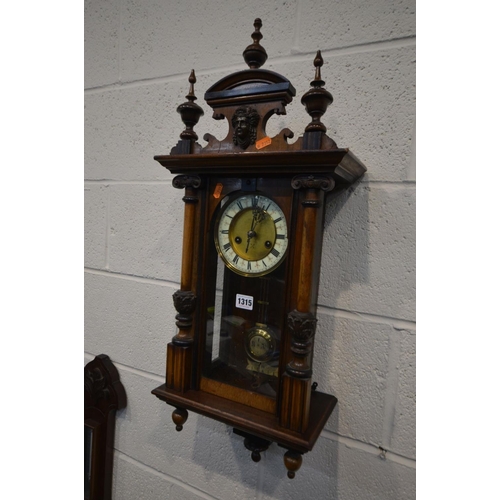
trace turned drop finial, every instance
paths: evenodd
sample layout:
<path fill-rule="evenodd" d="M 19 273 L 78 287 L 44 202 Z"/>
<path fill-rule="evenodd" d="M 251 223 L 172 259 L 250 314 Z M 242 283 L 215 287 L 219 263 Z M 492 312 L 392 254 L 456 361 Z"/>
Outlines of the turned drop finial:
<path fill-rule="evenodd" d="M 190 85 L 189 92 L 186 96 L 187 101 L 179 106 L 178 105 L 177 111 L 181 116 L 181 118 L 186 127 L 184 131 L 180 134 L 180 138 L 195 141 L 199 138 L 192 128 L 198 123 L 199 119 L 204 113 L 201 107 L 194 102 L 197 98 L 194 93 L 194 85 L 196 82 L 195 70 L 193 69 L 188 79 Z"/>
<path fill-rule="evenodd" d="M 257 69 L 263 65 L 266 61 L 268 56 L 265 49 L 260 45 L 260 41 L 263 37 L 259 29 L 262 27 L 262 22 L 260 18 L 256 18 L 254 22 L 254 31 L 251 36 L 253 41 L 253 43 L 244 50 L 243 55 L 245 61 L 251 69 Z"/>
<path fill-rule="evenodd" d="M 287 476 L 291 479 L 295 478 L 295 473 L 299 470 L 302 464 L 302 454 L 289 449 L 284 456 L 284 462 L 287 469 Z"/>
<path fill-rule="evenodd" d="M 173 421 L 176 425 L 176 431 L 180 432 L 183 428 L 184 423 L 186 422 L 188 417 L 188 411 L 182 408 L 176 408 L 172 413 L 172 419 Z"/>

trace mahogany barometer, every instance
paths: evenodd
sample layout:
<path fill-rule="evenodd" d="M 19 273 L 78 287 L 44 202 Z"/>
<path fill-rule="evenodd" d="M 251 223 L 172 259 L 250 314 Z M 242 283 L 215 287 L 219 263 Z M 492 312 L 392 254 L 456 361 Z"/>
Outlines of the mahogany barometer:
<path fill-rule="evenodd" d="M 156 160 L 174 174 L 173 186 L 184 190 L 185 209 L 180 290 L 173 295 L 178 331 L 167 347 L 166 381 L 152 393 L 175 408 L 172 415 L 177 430 L 182 430 L 190 410 L 232 426 L 237 434 L 243 436 L 254 461 L 260 460 L 260 455 L 273 441 L 286 449 L 284 461 L 291 479 L 300 466 L 303 454 L 311 450 L 337 402 L 336 397 L 316 391 L 312 379 L 312 361 L 325 203 L 326 196 L 343 190 L 363 175 L 366 169 L 348 149 L 337 148 L 320 119 L 333 99 L 321 77 L 322 58 L 319 51 L 314 59 L 315 77 L 301 100 L 311 120 L 297 141 L 290 143 L 293 133 L 286 128 L 273 138 L 266 134 L 266 125 L 272 114 L 285 114 L 285 106 L 291 102 L 296 92 L 290 81 L 278 73 L 261 69 L 268 56 L 260 43 L 262 22 L 256 18 L 251 43 L 242 53 L 249 68 L 224 77 L 206 91 L 205 100 L 214 111 L 213 118 L 228 120 L 229 135 L 220 141 L 208 133 L 203 138 L 209 143 L 202 148 L 194 128 L 204 111 L 194 102 L 194 70 L 189 77 L 190 87 L 186 102 L 177 108 L 186 127 L 170 155 L 155 156 Z"/>

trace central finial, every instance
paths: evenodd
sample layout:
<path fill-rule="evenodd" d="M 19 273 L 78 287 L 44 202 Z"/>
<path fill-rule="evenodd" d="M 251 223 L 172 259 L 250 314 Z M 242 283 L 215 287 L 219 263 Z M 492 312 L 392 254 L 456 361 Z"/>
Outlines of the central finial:
<path fill-rule="evenodd" d="M 261 67 L 266 61 L 268 56 L 265 49 L 260 45 L 260 41 L 263 37 L 259 29 L 262 27 L 262 22 L 260 18 L 256 18 L 254 22 L 254 26 L 255 30 L 252 34 L 253 43 L 244 50 L 243 55 L 245 61 L 251 69 L 257 69 Z"/>
<path fill-rule="evenodd" d="M 315 79 L 309 84 L 313 87 L 322 87 L 326 84 L 325 83 L 321 78 L 321 66 L 322 68 L 324 62 L 320 50 L 318 50 L 315 58 L 313 63 L 316 69 L 315 72 Z"/>

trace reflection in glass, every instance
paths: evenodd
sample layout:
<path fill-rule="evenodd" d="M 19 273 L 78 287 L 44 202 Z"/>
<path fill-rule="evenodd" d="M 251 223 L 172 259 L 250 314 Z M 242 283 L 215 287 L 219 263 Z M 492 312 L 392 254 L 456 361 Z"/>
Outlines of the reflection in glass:
<path fill-rule="evenodd" d="M 203 369 L 203 376 L 243 389 L 265 395 L 274 399 L 278 389 L 279 350 L 285 297 L 284 282 L 284 266 L 269 274 L 261 277 L 244 277 L 233 272 L 224 265 L 218 254 L 214 259 L 216 263 L 213 270 L 210 290 L 208 290 L 208 315 L 206 329 L 206 348 Z"/>

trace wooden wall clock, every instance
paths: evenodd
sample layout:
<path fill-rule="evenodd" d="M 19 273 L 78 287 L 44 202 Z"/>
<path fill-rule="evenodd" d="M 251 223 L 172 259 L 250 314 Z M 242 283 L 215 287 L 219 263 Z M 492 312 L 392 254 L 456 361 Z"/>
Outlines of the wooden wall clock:
<path fill-rule="evenodd" d="M 226 119 L 229 124 L 228 136 L 220 141 L 208 133 L 203 137 L 209 144 L 201 146 L 194 128 L 204 111 L 195 103 L 194 84 L 196 80 L 194 70 L 189 77 L 190 87 L 186 102 L 177 108 L 186 127 L 170 155 L 155 156 L 156 160 L 174 174 L 173 187 L 186 190 L 180 290 L 173 295 L 178 331 L 167 347 L 166 383 L 151 392 L 175 408 L 171 417 L 180 431 L 187 420 L 189 410 L 228 424 L 242 437 L 255 462 L 260 460 L 260 453 L 274 442 L 286 449 L 284 459 L 289 478 L 293 478 L 302 461 L 302 454 L 311 450 L 337 402 L 335 397 L 315 390 L 311 377 L 325 200 L 328 194 L 340 192 L 362 176 L 366 169 L 349 149 L 337 148 L 320 119 L 333 100 L 321 77 L 322 56 L 319 50 L 314 60 L 315 77 L 301 101 L 312 119 L 296 142 L 290 143 L 293 133 L 286 128 L 273 138 L 266 134 L 266 125 L 272 114 L 283 114 L 296 93 L 290 81 L 278 73 L 260 69 L 268 57 L 261 43 L 261 19 L 255 19 L 252 44 L 242 52 L 249 69 L 227 75 L 207 90 L 205 100 L 213 110 L 213 119 Z"/>

